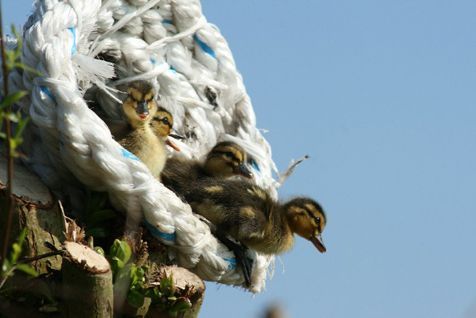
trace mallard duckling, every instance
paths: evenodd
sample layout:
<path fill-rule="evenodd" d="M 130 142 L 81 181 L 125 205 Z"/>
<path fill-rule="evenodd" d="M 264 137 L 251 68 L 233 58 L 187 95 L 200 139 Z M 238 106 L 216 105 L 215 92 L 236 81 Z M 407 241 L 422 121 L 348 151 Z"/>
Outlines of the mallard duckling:
<path fill-rule="evenodd" d="M 247 159 L 247 155 L 243 148 L 237 144 L 232 142 L 220 142 L 211 149 L 203 163 L 199 161 L 180 158 L 169 158 L 166 163 L 161 175 L 162 182 L 169 188 L 178 194 L 182 194 L 187 186 L 193 181 L 208 177 L 212 177 L 225 178 L 237 175 L 243 176 L 250 179 L 253 175 L 246 165 Z"/>
<path fill-rule="evenodd" d="M 222 180 L 211 178 L 206 178 L 193 183 L 185 195 L 186 200 L 192 207 L 195 212 L 205 217 L 217 227 L 248 247 L 265 254 L 279 254 L 288 250 L 292 247 L 294 239 L 294 233 L 312 242 L 320 252 L 325 252 L 326 249 L 320 238 L 326 224 L 326 216 L 320 205 L 312 199 L 303 197 L 293 199 L 282 204 L 272 199 L 265 190 L 247 181 L 230 179 Z"/>
<path fill-rule="evenodd" d="M 120 144 L 139 158 L 149 169 L 154 176 L 159 177 L 162 170 L 165 164 L 166 158 L 165 140 L 170 132 L 172 119 L 172 115 L 163 108 L 159 108 L 155 99 L 155 93 L 151 84 L 144 81 L 137 81 L 131 83 L 128 88 L 128 95 L 123 104 L 123 110 L 131 129 L 129 133 L 119 141 Z M 159 138 L 154 132 L 159 132 Z M 151 125 L 157 125 L 153 129 Z M 160 118 L 154 121 L 153 118 Z"/>
<path fill-rule="evenodd" d="M 294 233 L 312 242 L 319 252 L 324 253 L 326 249 L 322 241 L 321 235 L 326 225 L 326 216 L 321 206 L 312 199 L 303 197 L 293 199 L 282 204 L 272 199 L 266 191 L 259 187 L 244 180 L 236 180 L 232 179 L 222 180 L 211 178 L 207 178 L 195 182 L 189 187 L 184 196 L 194 211 L 209 220 L 216 228 L 215 232 L 222 241 L 234 251 L 243 268 L 246 283 L 249 285 L 251 270 L 251 265 L 247 264 L 245 254 L 227 243 L 223 236 L 228 235 L 245 246 L 264 254 L 279 254 L 288 250 L 293 246 L 294 238 Z"/>
<path fill-rule="evenodd" d="M 156 113 L 153 117 L 150 125 L 156 136 L 176 151 L 180 151 L 180 148 L 176 144 L 171 141 L 169 137 L 173 137 L 177 139 L 183 139 L 183 137 L 171 133 L 173 125 L 173 117 L 170 112 L 163 108 L 159 107 Z"/>

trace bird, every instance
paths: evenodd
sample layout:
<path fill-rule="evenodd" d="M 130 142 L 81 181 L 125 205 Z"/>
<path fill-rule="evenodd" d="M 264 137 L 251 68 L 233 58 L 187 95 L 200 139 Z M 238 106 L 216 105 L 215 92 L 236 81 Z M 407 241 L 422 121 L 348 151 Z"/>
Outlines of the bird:
<path fill-rule="evenodd" d="M 159 178 L 166 161 L 167 155 L 165 143 L 172 143 L 167 139 L 170 132 L 173 121 L 172 114 L 163 108 L 158 106 L 155 96 L 155 92 L 151 84 L 145 81 L 134 81 L 129 84 L 127 91 L 128 95 L 124 101 L 122 107 L 124 114 L 129 125 L 129 131 L 119 142 L 122 146 L 140 159 L 148 168 L 154 177 Z"/>
<path fill-rule="evenodd" d="M 204 162 L 177 157 L 173 157 L 168 159 L 162 172 L 161 177 L 163 184 L 177 194 L 181 195 L 192 182 L 199 179 L 212 177 L 219 178 L 226 178 L 234 176 L 242 176 L 246 178 L 252 178 L 253 174 L 246 165 L 247 161 L 247 155 L 243 148 L 237 144 L 233 142 L 224 141 L 217 144 L 208 153 Z"/>
<path fill-rule="evenodd" d="M 219 239 L 234 252 L 243 269 L 246 285 L 250 285 L 251 265 L 246 257 L 244 247 L 252 249 L 262 254 L 273 255 L 284 253 L 292 248 L 294 241 L 294 233 L 313 243 L 320 253 L 327 252 L 321 236 L 327 221 L 325 212 L 318 202 L 308 197 L 297 197 L 282 203 L 272 198 L 268 192 L 260 187 L 247 180 L 207 178 L 192 182 L 183 196 L 194 212 L 206 218 L 214 227 L 214 232 Z M 227 237 L 239 242 L 243 247 L 232 242 Z"/>

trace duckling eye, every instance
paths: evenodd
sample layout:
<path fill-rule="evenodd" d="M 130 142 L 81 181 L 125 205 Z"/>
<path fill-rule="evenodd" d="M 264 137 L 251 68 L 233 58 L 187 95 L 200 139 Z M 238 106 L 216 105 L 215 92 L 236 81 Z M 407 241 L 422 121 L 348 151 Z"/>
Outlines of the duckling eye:
<path fill-rule="evenodd" d="M 235 159 L 235 156 L 230 152 L 225 152 L 224 155 L 226 158 L 231 160 Z"/>
<path fill-rule="evenodd" d="M 157 121 L 162 122 L 164 125 L 171 126 L 171 125 L 167 117 L 157 117 L 157 119 L 156 117 Z"/>

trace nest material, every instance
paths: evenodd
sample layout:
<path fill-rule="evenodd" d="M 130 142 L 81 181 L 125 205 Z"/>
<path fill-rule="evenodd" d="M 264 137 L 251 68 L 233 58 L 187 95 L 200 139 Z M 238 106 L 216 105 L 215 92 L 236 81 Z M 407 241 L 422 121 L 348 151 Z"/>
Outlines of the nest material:
<path fill-rule="evenodd" d="M 199 159 L 219 141 L 230 140 L 240 143 L 252 157 L 256 182 L 276 196 L 276 182 L 272 177 L 274 166 L 269 145 L 256 127 L 255 117 L 252 106 L 227 44 L 217 27 L 207 22 L 201 11 L 200 1 L 194 0 L 73 0 L 67 1 L 45 0 L 35 2 L 34 11 L 24 27 L 23 63 L 41 72 L 43 76 L 18 70 L 12 73 L 10 80 L 11 89 L 26 89 L 32 93 L 20 105 L 23 112 L 31 117 L 32 122 L 27 132 L 28 163 L 50 188 L 60 195 L 73 195 L 81 184 L 97 191 L 106 191 L 114 205 L 127 213 L 128 217 L 138 222 L 143 219 L 153 235 L 175 251 L 177 263 L 197 273 L 201 278 L 236 285 L 243 285 L 242 272 L 233 264 L 233 254 L 211 235 L 208 227 L 193 214 L 190 208 L 153 177 L 142 163 L 125 155 L 121 146 L 112 138 L 110 130 L 104 121 L 120 120 L 121 87 L 131 81 L 141 79 L 150 81 L 159 93 L 161 104 L 174 115 L 176 132 L 187 137 L 180 145 L 182 156 Z M 259 292 L 264 288 L 267 269 L 274 259 L 268 256 L 254 255 L 255 259 L 250 291 Z"/>

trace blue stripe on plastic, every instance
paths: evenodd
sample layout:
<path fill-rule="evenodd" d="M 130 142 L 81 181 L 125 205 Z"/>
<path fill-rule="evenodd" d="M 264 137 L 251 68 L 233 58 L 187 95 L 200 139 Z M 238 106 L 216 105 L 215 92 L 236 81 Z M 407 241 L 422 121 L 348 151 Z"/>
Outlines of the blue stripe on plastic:
<path fill-rule="evenodd" d="M 163 22 L 161 23 L 166 24 L 173 24 L 173 20 L 169 19 L 165 19 L 161 21 Z"/>
<path fill-rule="evenodd" d="M 72 27 L 67 29 L 72 33 L 73 37 L 73 45 L 71 49 L 71 54 L 73 55 L 77 53 L 76 38 L 76 29 Z"/>
<path fill-rule="evenodd" d="M 134 160 L 139 161 L 140 159 L 132 153 L 127 150 L 123 148 L 120 150 L 122 151 L 122 155 L 127 158 L 130 159 Z"/>
<path fill-rule="evenodd" d="M 171 71 L 175 73 L 177 72 L 175 68 L 171 65 L 170 64 L 170 69 L 169 67 L 170 71 Z"/>
<path fill-rule="evenodd" d="M 176 239 L 176 233 L 166 233 L 162 232 L 159 230 L 154 226 L 145 220 L 144 219 L 144 224 L 145 224 L 147 228 L 153 236 L 167 241 L 174 242 Z"/>
<path fill-rule="evenodd" d="M 53 100 L 55 100 L 55 98 L 53 94 L 51 92 L 48 87 L 44 86 L 40 86 L 40 90 L 49 97 Z"/>
<path fill-rule="evenodd" d="M 193 38 L 204 52 L 208 54 L 214 58 L 216 58 L 216 54 L 212 48 L 198 37 L 195 33 L 193 37 Z"/>
<path fill-rule="evenodd" d="M 228 262 L 228 270 L 232 270 L 236 269 L 237 263 L 237 262 L 235 258 L 224 258 L 224 260 Z"/>
<path fill-rule="evenodd" d="M 257 163 L 254 159 L 250 159 L 249 162 L 254 169 L 258 171 L 260 171 L 259 165 Z"/>

